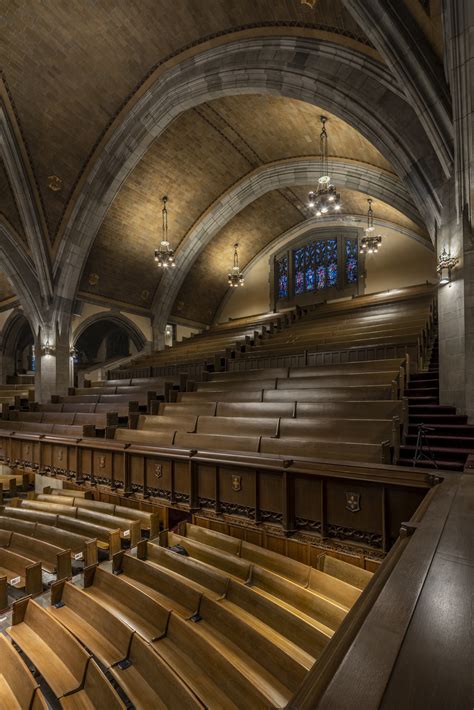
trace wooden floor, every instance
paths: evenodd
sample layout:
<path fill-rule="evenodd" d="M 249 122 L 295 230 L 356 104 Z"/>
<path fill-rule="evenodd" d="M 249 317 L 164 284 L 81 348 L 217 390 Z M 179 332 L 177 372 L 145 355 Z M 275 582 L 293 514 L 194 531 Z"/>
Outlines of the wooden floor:
<path fill-rule="evenodd" d="M 305 686 L 291 704 L 291 708 L 316 708 L 326 710 L 355 708 L 393 710 L 468 710 L 474 707 L 474 644 L 473 627 L 474 569 L 474 474 L 443 473 L 445 479 L 436 489 L 429 507 L 399 559 L 393 571 L 326 689 L 321 690 L 315 677 L 308 677 Z"/>

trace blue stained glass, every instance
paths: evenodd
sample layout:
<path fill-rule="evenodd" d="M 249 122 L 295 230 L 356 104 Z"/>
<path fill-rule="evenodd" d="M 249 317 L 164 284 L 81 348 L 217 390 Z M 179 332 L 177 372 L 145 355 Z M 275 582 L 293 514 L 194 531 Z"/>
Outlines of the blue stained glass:
<path fill-rule="evenodd" d="M 300 294 L 304 293 L 305 287 L 305 247 L 299 249 L 294 252 L 294 261 L 295 283 L 295 294 L 299 295 Z"/>
<path fill-rule="evenodd" d="M 336 285 L 337 281 L 337 264 L 333 262 L 333 263 L 329 264 L 328 269 L 328 278 L 327 283 L 329 287 L 334 286 Z"/>
<path fill-rule="evenodd" d="M 346 282 L 349 284 L 357 283 L 358 279 L 358 248 L 357 241 L 353 239 L 347 239 L 345 246 L 345 262 Z"/>
<path fill-rule="evenodd" d="M 323 289 L 325 288 L 326 284 L 326 270 L 325 266 L 322 265 L 317 268 L 317 286 L 318 290 Z"/>
<path fill-rule="evenodd" d="M 313 291 L 315 288 L 315 272 L 311 265 L 306 271 L 306 286 L 305 290 L 308 291 Z"/>
<path fill-rule="evenodd" d="M 278 283 L 278 299 L 288 298 L 288 256 L 285 255 L 279 259 L 277 263 Z"/>
<path fill-rule="evenodd" d="M 337 263 L 337 239 L 331 239 L 327 241 L 327 268 L 328 272 L 327 285 L 328 287 L 332 287 L 337 285 L 337 278 L 338 274 Z"/>

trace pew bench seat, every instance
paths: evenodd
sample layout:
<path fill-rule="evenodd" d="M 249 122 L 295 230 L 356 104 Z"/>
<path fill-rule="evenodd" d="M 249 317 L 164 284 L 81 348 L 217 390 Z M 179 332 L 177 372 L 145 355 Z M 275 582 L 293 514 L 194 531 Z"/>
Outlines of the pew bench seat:
<path fill-rule="evenodd" d="M 206 707 L 182 680 L 179 676 L 154 650 L 147 642 L 135 633 L 132 639 L 128 658 L 132 664 L 126 668 L 112 667 L 111 672 L 114 678 L 124 691 L 131 701 L 136 707 L 172 709 L 176 707 L 185 710 L 202 710 Z"/>
<path fill-rule="evenodd" d="M 84 683 L 82 688 L 60 699 L 60 703 L 62 710 L 95 710 L 99 708 L 107 708 L 107 710 L 125 710 L 126 706 L 122 701 L 117 693 L 104 675 L 95 661 L 91 658 L 88 663 Z"/>
<path fill-rule="evenodd" d="M 4 635 L 0 635 L 0 707 L 10 710 L 23 710 L 27 708 L 34 710 L 47 710 L 48 706 L 39 686 L 27 666 L 12 645 Z"/>
<path fill-rule="evenodd" d="M 81 688 L 90 656 L 77 640 L 59 622 L 52 618 L 50 614 L 31 598 L 17 601 L 13 606 L 12 626 L 7 629 L 7 633 L 21 649 L 43 677 L 58 699 L 65 695 Z"/>

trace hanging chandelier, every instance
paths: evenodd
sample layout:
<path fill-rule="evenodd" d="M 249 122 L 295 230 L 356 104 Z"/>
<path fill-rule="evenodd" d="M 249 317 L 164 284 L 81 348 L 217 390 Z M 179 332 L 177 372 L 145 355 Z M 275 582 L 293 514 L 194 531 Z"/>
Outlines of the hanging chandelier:
<path fill-rule="evenodd" d="M 372 199 L 369 198 L 367 201 L 369 205 L 367 216 L 367 226 L 365 230 L 365 236 L 361 238 L 360 247 L 360 254 L 371 253 L 377 253 L 382 243 L 382 235 L 375 235 L 375 229 L 373 221 Z"/>
<path fill-rule="evenodd" d="M 339 212 L 341 208 L 340 194 L 337 191 L 328 174 L 328 137 L 326 127 L 327 117 L 321 116 L 322 129 L 320 135 L 321 175 L 318 180 L 318 184 L 316 192 L 310 191 L 308 195 L 308 201 L 309 207 L 315 210 L 315 215 L 318 217 L 331 211 Z"/>
<path fill-rule="evenodd" d="M 233 266 L 231 271 L 228 275 L 228 282 L 229 286 L 235 288 L 244 285 L 244 277 L 243 273 L 241 273 L 239 265 L 238 246 L 237 242 L 234 246 Z"/>
<path fill-rule="evenodd" d="M 166 269 L 170 267 L 176 267 L 174 251 L 170 246 L 168 239 L 168 214 L 166 205 L 168 200 L 167 196 L 163 196 L 162 201 L 163 205 L 162 212 L 162 239 L 159 248 L 155 250 L 154 255 L 155 263 L 156 261 L 158 267 Z"/>

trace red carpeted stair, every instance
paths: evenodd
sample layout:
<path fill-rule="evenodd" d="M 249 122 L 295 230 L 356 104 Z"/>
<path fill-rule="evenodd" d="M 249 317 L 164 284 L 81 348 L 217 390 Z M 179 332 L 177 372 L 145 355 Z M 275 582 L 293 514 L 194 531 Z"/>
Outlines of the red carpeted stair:
<path fill-rule="evenodd" d="M 427 431 L 425 440 L 430 449 L 438 468 L 451 470 L 462 471 L 468 455 L 474 454 L 474 426 L 468 425 L 466 416 L 458 415 L 455 407 L 439 404 L 438 349 L 437 338 L 434 342 L 428 371 L 415 374 L 411 376 L 407 392 L 409 403 L 409 428 L 405 445 L 401 447 L 399 465 L 412 465 L 415 454 L 418 429 L 418 424 L 423 424 L 434 431 Z M 417 461 L 417 466 L 429 468 L 437 468 L 432 462 L 425 459 Z"/>

